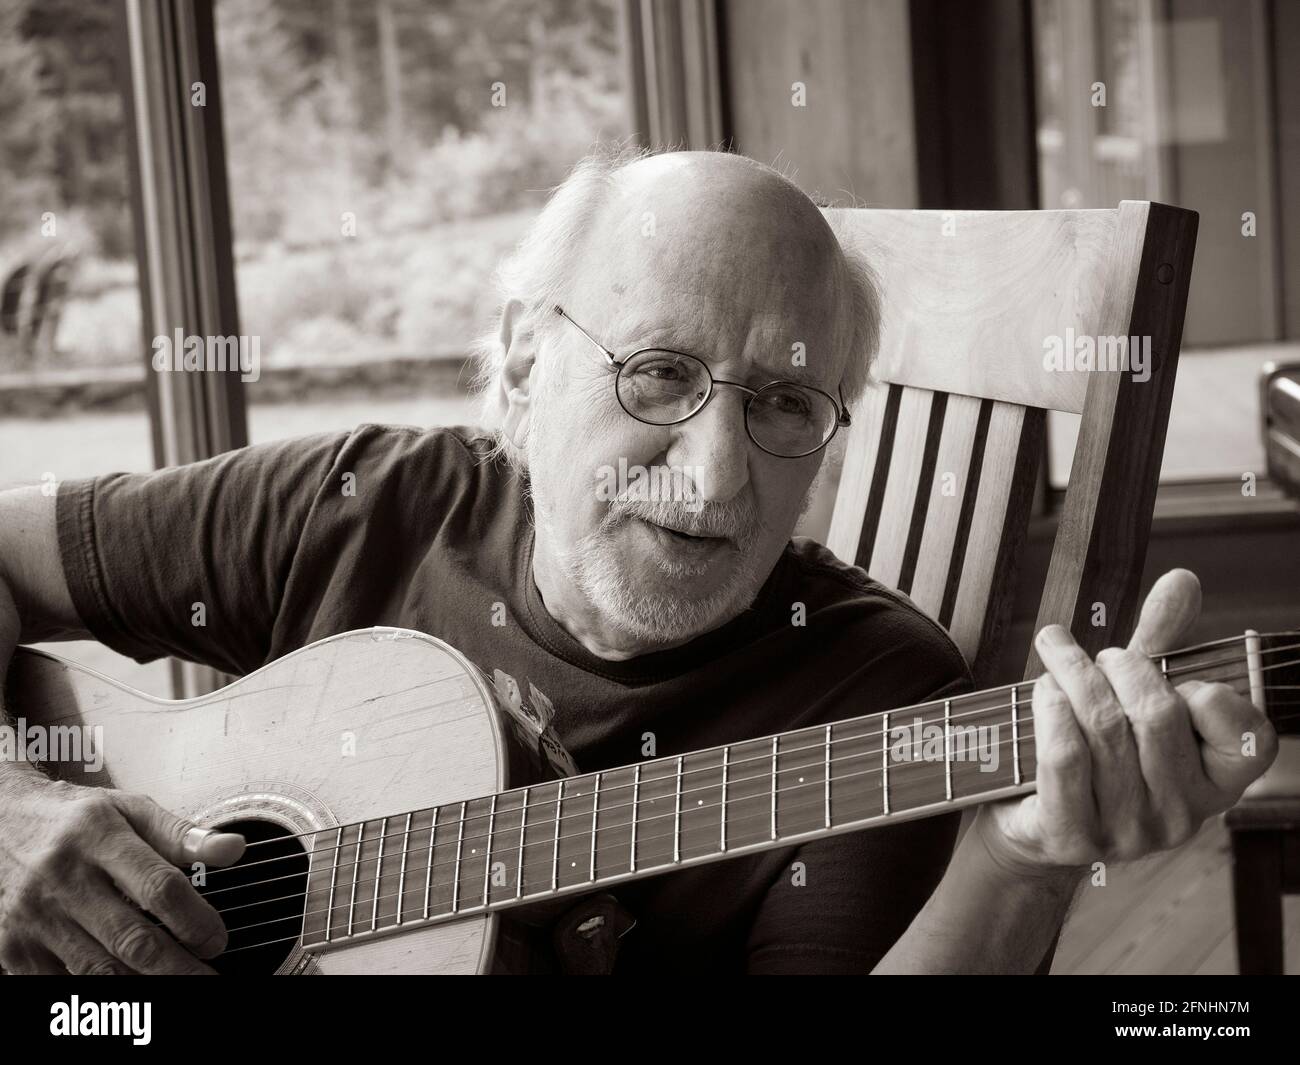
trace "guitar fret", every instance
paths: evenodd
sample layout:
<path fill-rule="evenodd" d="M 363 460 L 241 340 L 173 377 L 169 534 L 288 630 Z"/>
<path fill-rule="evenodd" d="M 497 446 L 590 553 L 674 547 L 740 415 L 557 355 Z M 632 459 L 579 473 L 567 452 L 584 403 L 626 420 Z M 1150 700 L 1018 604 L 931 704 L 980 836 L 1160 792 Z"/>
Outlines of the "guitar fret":
<path fill-rule="evenodd" d="M 634 768 L 632 813 L 631 818 L 630 871 L 636 872 L 636 851 L 639 795 L 641 767 L 638 763 Z"/>
<path fill-rule="evenodd" d="M 771 839 L 777 839 L 777 785 L 778 736 L 773 736 L 772 740 L 771 763 L 771 818 L 770 831 Z"/>
<path fill-rule="evenodd" d="M 491 881 L 491 857 L 497 800 L 498 795 L 494 794 L 491 799 L 487 840 L 486 846 L 483 897 L 483 907 L 488 906 Z"/>
<path fill-rule="evenodd" d="M 532 787 L 525 787 L 523 795 L 523 804 L 521 814 L 520 839 L 519 846 L 516 898 L 522 898 L 522 891 L 524 872 L 525 844 L 527 825 L 527 814 L 529 795 Z"/>
<path fill-rule="evenodd" d="M 402 851 L 399 878 L 399 886 L 397 898 L 397 924 L 401 924 L 403 920 L 404 898 L 407 859 L 409 847 L 409 839 L 412 813 L 407 813 L 403 834 Z"/>
<path fill-rule="evenodd" d="M 561 813 L 565 780 L 561 778 L 557 792 L 555 824 L 555 834 L 553 850 L 552 891 L 558 891 L 559 848 L 562 824 L 561 823 Z"/>
<path fill-rule="evenodd" d="M 364 836 L 365 822 L 361 822 L 359 826 L 355 860 L 353 864 L 353 874 L 349 907 L 348 926 L 348 936 L 353 934 L 355 906 L 359 869 L 361 860 L 362 842 Z"/>
<path fill-rule="evenodd" d="M 1011 714 L 1013 757 L 1014 785 L 1020 786 L 1021 780 L 1020 741 L 1018 719 L 1018 684 L 1011 687 Z"/>
<path fill-rule="evenodd" d="M 441 807 L 437 806 L 433 808 L 430 830 L 429 846 L 427 858 L 426 879 L 423 906 L 423 918 L 427 920 L 430 915 L 430 901 L 437 821 Z"/>
<path fill-rule="evenodd" d="M 724 853 L 727 849 L 726 825 L 727 817 L 727 797 L 729 762 L 729 746 L 723 746 L 721 803 L 720 818 L 720 850 Z"/>
<path fill-rule="evenodd" d="M 603 773 L 596 773 L 593 794 L 593 802 L 589 876 L 589 881 L 595 882 L 597 873 L 596 858 L 597 846 L 599 800 L 599 792 Z"/>
<path fill-rule="evenodd" d="M 951 700 L 944 700 L 944 748 L 945 772 L 946 800 L 951 801 L 953 797 L 952 770 L 951 745 Z"/>
<path fill-rule="evenodd" d="M 673 863 L 680 863 L 681 817 L 682 776 L 683 759 L 680 755 L 676 761 L 675 800 L 674 820 L 673 857 Z"/>
<path fill-rule="evenodd" d="M 370 930 L 374 931 L 377 926 L 377 917 L 379 902 L 381 895 L 381 880 L 385 841 L 388 818 L 386 817 L 381 820 L 380 832 L 378 841 L 379 847 L 376 866 L 376 871 Z"/>
<path fill-rule="evenodd" d="M 459 911 L 459 884 L 461 873 L 461 866 L 463 850 L 465 815 L 467 801 L 461 801 L 460 806 L 458 829 L 457 849 L 453 873 L 452 914 Z"/>
<path fill-rule="evenodd" d="M 328 943 L 331 936 L 331 924 L 340 854 L 343 830 L 343 826 L 340 825 L 337 830 L 333 864 L 331 875 L 325 926 L 324 937 Z"/>
<path fill-rule="evenodd" d="M 828 723 L 825 728 L 824 791 L 824 827 L 828 829 L 831 827 L 831 791 L 830 787 L 831 775 L 831 758 L 832 726 Z"/>
<path fill-rule="evenodd" d="M 883 814 L 887 816 L 890 812 L 889 789 L 889 751 L 888 738 L 890 713 L 886 712 L 882 717 L 881 740 L 882 770 L 882 786 Z"/>

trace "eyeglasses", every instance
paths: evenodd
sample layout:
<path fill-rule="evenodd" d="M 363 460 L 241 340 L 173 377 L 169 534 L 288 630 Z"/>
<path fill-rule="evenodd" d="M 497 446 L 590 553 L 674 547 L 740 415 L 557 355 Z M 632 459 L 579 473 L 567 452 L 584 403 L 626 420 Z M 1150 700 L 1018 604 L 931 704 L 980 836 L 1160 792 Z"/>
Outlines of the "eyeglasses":
<path fill-rule="evenodd" d="M 571 318 L 558 304 L 552 310 L 571 324 L 602 353 L 609 368 L 616 372 L 615 392 L 622 408 L 632 417 L 646 424 L 661 426 L 679 424 L 699 413 L 711 400 L 716 384 L 739 388 L 747 394 L 744 411 L 747 435 L 762 450 L 777 457 L 798 458 L 808 456 L 826 446 L 839 428 L 852 424 L 840 388 L 838 401 L 827 392 L 809 385 L 777 380 L 755 390 L 739 383 L 715 378 L 706 363 L 691 354 L 658 348 L 639 348 L 622 361 Z"/>

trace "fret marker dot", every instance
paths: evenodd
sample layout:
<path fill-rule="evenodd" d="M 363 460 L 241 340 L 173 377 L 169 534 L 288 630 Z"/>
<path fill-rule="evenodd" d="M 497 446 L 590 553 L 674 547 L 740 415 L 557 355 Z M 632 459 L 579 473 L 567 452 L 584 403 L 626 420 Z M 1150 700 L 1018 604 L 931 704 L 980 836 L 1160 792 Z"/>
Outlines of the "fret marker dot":
<path fill-rule="evenodd" d="M 697 806 L 702 806 L 703 804 L 703 800 L 701 799 L 702 800 L 697 800 Z"/>
<path fill-rule="evenodd" d="M 803 777 L 799 777 L 798 779 L 798 783 L 802 784 L 804 782 L 804 778 Z"/>

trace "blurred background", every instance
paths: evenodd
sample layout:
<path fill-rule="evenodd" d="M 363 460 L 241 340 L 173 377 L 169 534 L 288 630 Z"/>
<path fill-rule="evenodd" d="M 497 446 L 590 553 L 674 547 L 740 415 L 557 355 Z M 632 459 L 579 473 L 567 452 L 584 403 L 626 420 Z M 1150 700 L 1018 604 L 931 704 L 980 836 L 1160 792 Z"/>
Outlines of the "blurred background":
<path fill-rule="evenodd" d="M 734 149 L 774 165 L 823 201 L 900 208 L 1112 208 L 1123 198 L 1159 200 L 1201 212 L 1195 267 L 1148 564 L 1148 579 L 1175 564 L 1196 569 L 1206 589 L 1205 636 L 1300 624 L 1300 524 L 1295 503 L 1267 478 L 1260 427 L 1259 372 L 1264 363 L 1300 358 L 1300 5 L 1290 0 L 119 0 L 0 0 L 0 484 L 44 481 L 193 460 L 241 444 L 376 421 L 431 425 L 475 421 L 466 351 L 490 318 L 487 278 L 573 163 L 598 142 Z M 1114 891 L 1109 932 L 1066 933 L 1057 971 L 1118 971 L 1157 960 L 1171 971 L 1231 969 L 1230 911 L 1207 938 L 1187 913 L 1222 909 L 1223 843 L 1213 839 L 1150 874 L 1175 893 L 1200 884 L 1191 910 L 1141 911 L 1170 897 L 1139 877 L 1129 899 Z M 1006 672 L 1018 678 L 1073 451 L 1077 417 L 1052 415 Z M 257 382 L 147 373 L 151 338 L 185 322 L 190 333 L 259 336 L 263 369 Z M 94 645 L 57 650 L 163 696 L 202 684 L 172 662 L 139 666 Z M 799 531 L 824 538 L 840 460 L 833 451 L 824 490 Z"/>

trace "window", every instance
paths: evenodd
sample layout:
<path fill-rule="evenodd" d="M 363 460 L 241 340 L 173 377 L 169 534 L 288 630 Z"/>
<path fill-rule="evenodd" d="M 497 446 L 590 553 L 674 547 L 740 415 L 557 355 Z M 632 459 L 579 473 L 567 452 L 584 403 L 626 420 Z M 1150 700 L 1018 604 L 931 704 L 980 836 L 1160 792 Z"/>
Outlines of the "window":
<path fill-rule="evenodd" d="M 1290 67 L 1300 45 L 1300 19 L 1294 5 L 1263 0 L 1034 0 L 1041 202 L 1042 207 L 1114 207 L 1123 198 L 1159 200 L 1200 212 L 1197 249 L 1162 473 L 1164 482 L 1227 478 L 1237 481 L 1244 472 L 1264 473 L 1257 395 L 1259 368 L 1267 361 L 1300 356 L 1300 197 L 1280 183 L 1284 155 L 1296 156 L 1300 108 Z M 1062 486 L 1067 478 L 1079 419 L 1054 414 L 1049 421 L 1051 483 Z"/>
<path fill-rule="evenodd" d="M 113 27 L 119 10 L 112 0 L 3 0 L 0 4 L 0 180 L 5 210 L 0 213 L 0 486 L 38 482 L 51 488 L 66 479 L 117 470 L 148 470 L 154 466 L 144 388 L 140 302 L 128 186 L 129 169 Z M 52 644 L 49 649 L 154 694 L 171 695 L 166 662 L 141 666 L 94 642 Z"/>
<path fill-rule="evenodd" d="M 491 316 L 489 277 L 499 258 L 517 242 L 552 188 L 596 141 L 625 138 L 630 126 L 620 51 L 622 5 L 613 0 L 380 0 L 374 3 L 217 0 L 216 17 L 241 330 L 261 351 L 261 377 L 248 385 L 250 438 L 253 442 L 373 421 L 426 425 L 474 422 L 467 347 Z"/>

